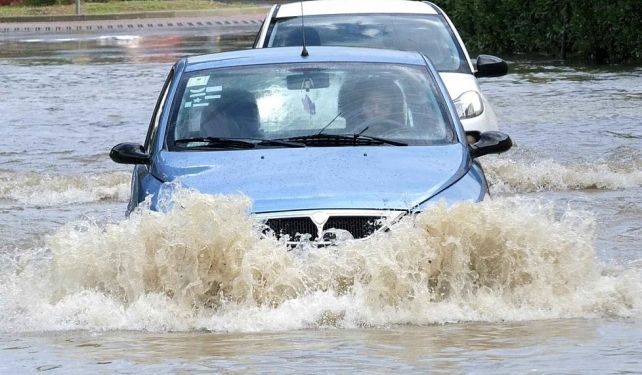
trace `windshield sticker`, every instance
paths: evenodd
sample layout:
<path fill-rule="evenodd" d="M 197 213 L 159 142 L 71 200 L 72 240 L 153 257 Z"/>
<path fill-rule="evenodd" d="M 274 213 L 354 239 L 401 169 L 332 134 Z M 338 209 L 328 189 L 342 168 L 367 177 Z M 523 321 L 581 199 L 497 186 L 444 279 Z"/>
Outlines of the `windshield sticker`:
<path fill-rule="evenodd" d="M 222 96 L 220 95 L 206 95 L 204 99 L 209 100 L 214 99 L 218 99 Z"/>
<path fill-rule="evenodd" d="M 203 99 L 205 98 L 194 98 L 194 100 L 192 100 L 192 106 L 195 107 L 200 107 L 208 105 L 208 102 L 204 102 Z"/>
<path fill-rule="evenodd" d="M 209 76 L 199 76 L 197 77 L 191 77 L 187 83 L 187 87 L 199 86 L 203 86 L 206 85 L 209 79 Z"/>
<path fill-rule="evenodd" d="M 206 88 L 206 92 L 215 92 L 222 91 L 222 86 L 211 86 Z"/>
<path fill-rule="evenodd" d="M 200 100 L 196 100 L 193 102 L 186 102 L 185 104 L 185 108 L 198 107 L 208 106 L 210 104 L 207 102 L 201 102 Z"/>

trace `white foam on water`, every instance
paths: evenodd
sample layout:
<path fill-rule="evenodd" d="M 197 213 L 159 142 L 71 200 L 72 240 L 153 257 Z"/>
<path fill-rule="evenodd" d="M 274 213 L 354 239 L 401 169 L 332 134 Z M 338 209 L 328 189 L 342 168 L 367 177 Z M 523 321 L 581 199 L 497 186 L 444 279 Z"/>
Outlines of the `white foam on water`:
<path fill-rule="evenodd" d="M 348 242 L 331 247 L 289 252 L 286 244 L 262 238 L 255 217 L 246 214 L 252 204 L 245 196 L 210 196 L 187 190 L 178 190 L 173 210 L 163 214 L 142 209 L 125 220 L 99 224 L 87 220 L 70 223 L 49 238 L 45 249 L 22 250 L 19 255 L 3 255 L 0 277 L 0 333 L 46 330 L 114 330 L 251 332 L 333 328 L 351 328 L 408 324 L 419 325 L 479 321 L 515 321 L 547 319 L 641 316 L 642 309 L 642 271 L 639 265 L 606 266 L 597 260 L 594 252 L 595 220 L 589 212 L 566 210 L 561 216 L 552 204 L 529 198 L 501 198 L 480 203 L 436 204 L 415 217 L 401 222 L 389 232 L 364 241 Z"/>
<path fill-rule="evenodd" d="M 34 206 L 49 207 L 61 205 L 94 202 L 109 200 L 120 201 L 125 201 L 129 200 L 131 175 L 124 172 L 117 172 L 76 175 L 65 175 L 11 172 L 0 172 L 0 199 L 9 199 L 27 205 Z"/>
<path fill-rule="evenodd" d="M 642 160 L 638 165 L 625 163 L 611 162 L 589 163 L 574 163 L 564 164 L 553 160 L 519 161 L 502 158 L 495 158 L 491 156 L 484 159 L 483 164 L 484 170 L 492 192 L 500 194 L 505 193 L 525 193 L 558 190 L 603 189 L 613 190 L 642 187 Z"/>

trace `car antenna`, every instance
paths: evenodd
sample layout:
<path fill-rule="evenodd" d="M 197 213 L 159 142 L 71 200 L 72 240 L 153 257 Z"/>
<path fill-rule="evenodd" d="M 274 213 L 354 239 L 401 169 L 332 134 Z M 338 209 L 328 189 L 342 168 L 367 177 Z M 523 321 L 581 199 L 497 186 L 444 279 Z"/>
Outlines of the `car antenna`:
<path fill-rule="evenodd" d="M 303 0 L 300 1 L 301 14 L 302 34 L 302 45 L 303 43 L 301 55 L 303 57 L 307 57 L 309 54 L 306 47 L 305 38 L 305 30 L 304 21 L 303 4 Z"/>

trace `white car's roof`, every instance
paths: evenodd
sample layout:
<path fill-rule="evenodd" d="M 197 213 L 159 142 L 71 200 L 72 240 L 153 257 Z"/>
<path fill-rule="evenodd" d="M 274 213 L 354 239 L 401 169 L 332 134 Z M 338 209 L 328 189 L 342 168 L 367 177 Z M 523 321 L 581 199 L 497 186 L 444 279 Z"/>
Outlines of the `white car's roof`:
<path fill-rule="evenodd" d="M 301 6 L 305 15 L 353 14 L 374 13 L 413 14 L 437 14 L 436 10 L 429 4 L 419 1 L 395 0 L 319 0 L 315 1 L 308 1 L 284 4 L 280 5 L 276 18 L 301 16 Z"/>

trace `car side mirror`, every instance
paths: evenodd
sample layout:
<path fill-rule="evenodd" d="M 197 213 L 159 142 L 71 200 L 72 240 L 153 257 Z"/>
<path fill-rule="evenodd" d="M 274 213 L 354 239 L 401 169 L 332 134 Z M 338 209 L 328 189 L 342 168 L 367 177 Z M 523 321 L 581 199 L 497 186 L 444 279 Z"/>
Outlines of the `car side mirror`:
<path fill-rule="evenodd" d="M 508 135 L 502 132 L 494 131 L 488 131 L 480 134 L 477 142 L 469 146 L 471 156 L 474 158 L 489 154 L 498 154 L 509 150 L 512 146 L 512 140 Z"/>
<path fill-rule="evenodd" d="M 487 77 L 497 77 L 506 75 L 508 72 L 508 66 L 506 62 L 502 59 L 498 57 L 490 55 L 479 55 L 476 60 L 476 64 L 477 70 L 474 75 L 478 78 Z"/>
<path fill-rule="evenodd" d="M 112 148 L 109 155 L 112 160 L 117 163 L 122 164 L 148 164 L 150 160 L 150 156 L 145 151 L 143 146 L 139 144 L 133 143 L 120 143 Z"/>

